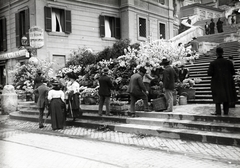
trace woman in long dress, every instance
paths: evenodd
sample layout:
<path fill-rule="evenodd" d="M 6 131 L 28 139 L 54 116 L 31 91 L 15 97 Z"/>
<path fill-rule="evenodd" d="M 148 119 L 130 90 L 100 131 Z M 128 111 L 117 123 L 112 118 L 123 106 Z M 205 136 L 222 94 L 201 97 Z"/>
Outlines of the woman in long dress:
<path fill-rule="evenodd" d="M 49 91 L 48 96 L 48 100 L 50 101 L 49 110 L 51 118 L 52 128 L 53 130 L 62 129 L 63 129 L 65 122 L 65 106 L 64 97 L 64 93 L 61 89 L 61 87 L 59 83 L 57 82 L 51 84 L 53 85 L 53 86 L 51 90 Z"/>
<path fill-rule="evenodd" d="M 74 122 L 76 120 L 74 119 L 81 117 L 82 115 L 81 111 L 80 110 L 80 105 L 79 94 L 80 96 L 79 90 L 80 86 L 78 82 L 76 81 L 77 77 L 72 73 L 68 73 L 67 76 L 69 78 L 70 82 L 68 82 L 67 87 L 66 95 L 67 93 L 68 95 L 68 112 L 72 117 Z"/>

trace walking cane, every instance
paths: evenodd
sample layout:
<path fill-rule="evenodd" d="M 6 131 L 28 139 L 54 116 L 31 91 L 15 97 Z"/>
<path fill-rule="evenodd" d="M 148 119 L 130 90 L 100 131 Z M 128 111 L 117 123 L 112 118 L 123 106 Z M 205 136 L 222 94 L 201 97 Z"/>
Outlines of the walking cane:
<path fill-rule="evenodd" d="M 70 112 L 73 118 L 73 116 L 72 107 L 71 102 L 69 99 Z"/>

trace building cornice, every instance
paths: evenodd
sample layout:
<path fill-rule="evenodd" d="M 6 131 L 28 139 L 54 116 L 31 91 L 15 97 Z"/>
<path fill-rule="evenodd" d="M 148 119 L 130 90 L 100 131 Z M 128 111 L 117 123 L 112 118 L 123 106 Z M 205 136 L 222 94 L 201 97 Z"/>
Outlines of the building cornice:
<path fill-rule="evenodd" d="M 181 10 L 192 8 L 197 7 L 203 8 L 216 11 L 220 12 L 224 12 L 224 10 L 217 8 L 213 7 L 198 3 L 194 3 L 196 4 L 193 4 L 181 7 Z"/>

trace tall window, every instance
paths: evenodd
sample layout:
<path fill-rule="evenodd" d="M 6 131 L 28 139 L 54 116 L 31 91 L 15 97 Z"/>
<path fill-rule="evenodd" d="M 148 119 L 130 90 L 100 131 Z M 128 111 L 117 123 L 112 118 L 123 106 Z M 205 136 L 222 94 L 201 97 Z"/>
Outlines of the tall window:
<path fill-rule="evenodd" d="M 142 37 L 146 37 L 146 33 L 147 35 L 146 30 L 147 32 L 146 27 L 146 19 L 142 18 L 139 18 L 139 36 Z"/>
<path fill-rule="evenodd" d="M 0 18 L 0 51 L 6 51 L 7 49 L 7 35 L 6 22 L 6 18 Z"/>
<path fill-rule="evenodd" d="M 100 36 L 103 37 L 113 37 L 117 39 L 120 39 L 121 38 L 120 27 L 120 18 L 118 18 L 107 16 L 102 16 L 101 14 L 100 19 Z"/>
<path fill-rule="evenodd" d="M 29 38 L 29 30 L 30 26 L 29 17 L 29 9 L 28 9 L 21 11 L 15 14 L 15 21 L 16 27 L 15 25 L 16 37 L 16 46 L 19 47 L 20 47 L 21 43 L 21 39 L 23 36 L 27 36 L 25 37 Z"/>
<path fill-rule="evenodd" d="M 159 28 L 160 38 L 166 39 L 164 38 L 166 38 L 166 34 L 165 31 L 166 33 L 165 28 L 165 24 L 161 23 L 159 23 Z"/>
<path fill-rule="evenodd" d="M 48 7 L 44 7 L 45 15 L 45 31 L 50 32 L 60 32 L 71 33 L 71 28 L 72 30 L 71 23 L 71 11 L 62 9 Z"/>

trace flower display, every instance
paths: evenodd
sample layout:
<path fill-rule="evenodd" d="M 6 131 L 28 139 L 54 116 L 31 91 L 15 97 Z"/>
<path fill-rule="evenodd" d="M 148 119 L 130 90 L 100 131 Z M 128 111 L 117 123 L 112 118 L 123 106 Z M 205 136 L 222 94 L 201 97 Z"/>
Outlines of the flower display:
<path fill-rule="evenodd" d="M 30 62 L 28 62 L 24 64 L 19 64 L 21 63 L 16 64 L 12 73 L 13 73 L 15 77 L 14 80 L 14 85 L 17 90 L 23 90 L 28 93 L 32 93 L 33 91 L 34 80 L 36 75 L 37 71 L 40 70 L 43 72 L 43 77 L 47 79 L 47 80 L 51 78 L 51 76 L 49 76 L 50 72 L 53 72 L 52 68 L 52 64 L 51 62 L 43 61 L 39 61 L 39 63 L 37 64 L 33 64 Z"/>
<path fill-rule="evenodd" d="M 190 79 L 192 78 L 186 78 L 188 79 L 184 79 L 183 82 L 178 84 L 177 87 L 182 88 L 191 88 L 197 83 L 199 83 L 203 80 L 200 78 L 194 78 Z"/>
<path fill-rule="evenodd" d="M 234 77 L 235 82 L 236 81 L 239 86 L 240 84 L 240 69 L 238 69 L 235 76 Z"/>

